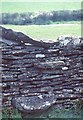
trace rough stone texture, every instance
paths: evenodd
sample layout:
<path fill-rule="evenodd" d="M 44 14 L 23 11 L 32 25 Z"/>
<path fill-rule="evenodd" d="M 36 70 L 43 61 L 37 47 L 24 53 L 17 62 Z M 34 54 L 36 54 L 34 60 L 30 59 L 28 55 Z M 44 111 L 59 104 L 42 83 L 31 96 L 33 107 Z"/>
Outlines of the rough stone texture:
<path fill-rule="evenodd" d="M 83 99 L 83 43 L 82 41 L 83 39 L 79 38 L 80 39 L 80 43 L 78 44 L 74 44 L 70 45 L 68 44 L 65 46 L 58 45 L 58 46 L 55 45 L 48 48 L 39 47 L 32 45 L 23 46 L 13 42 L 10 46 L 9 40 L 3 41 L 0 40 L 2 44 L 1 48 L 0 49 L 2 52 L 2 66 L 0 66 L 2 70 L 2 83 L 0 83 L 1 86 L 2 84 L 3 106 L 1 107 L 15 107 L 20 110 L 24 112 L 24 111 L 31 112 L 37 110 L 39 106 L 41 110 L 46 109 L 49 107 L 53 104 L 58 107 L 63 108 L 69 108 L 73 105 L 73 101 L 79 99 Z M 42 100 L 41 98 L 43 98 L 41 96 L 48 96 L 47 100 L 46 98 Z M 33 106 L 33 110 L 31 110 L 31 107 L 29 109 L 28 105 L 29 106 Z M 45 105 L 46 101 L 48 101 L 49 105 Z M 37 101 L 34 105 L 32 100 Z M 30 105 L 27 101 L 31 100 Z M 24 109 L 22 105 L 26 106 L 25 107 Z M 39 98 L 38 98 L 39 95 L 41 97 Z M 63 42 L 64 44 L 64 40 L 62 40 Z M 41 105 L 40 103 L 41 100 Z M 23 104 L 20 103 L 22 102 Z"/>
<path fill-rule="evenodd" d="M 25 113 L 31 113 L 35 111 L 37 112 L 41 112 L 43 109 L 43 111 L 46 110 L 56 102 L 56 98 L 54 94 L 49 94 L 51 95 L 47 94 L 41 94 L 43 95 L 36 96 L 24 97 L 14 98 L 12 101 L 12 105 L 14 106 L 21 111 Z"/>

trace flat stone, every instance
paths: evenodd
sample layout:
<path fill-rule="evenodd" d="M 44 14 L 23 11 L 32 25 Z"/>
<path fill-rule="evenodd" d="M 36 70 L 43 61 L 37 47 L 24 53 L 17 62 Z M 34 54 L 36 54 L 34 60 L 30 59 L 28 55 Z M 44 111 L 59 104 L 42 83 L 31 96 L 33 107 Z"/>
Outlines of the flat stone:
<path fill-rule="evenodd" d="M 13 75 L 8 75 L 10 74 L 6 75 L 2 75 L 2 80 L 13 80 Z"/>
<path fill-rule="evenodd" d="M 45 78 L 45 80 L 58 78 L 62 76 L 60 75 L 49 75 L 47 76 L 43 76 L 42 79 L 44 80 Z"/>
<path fill-rule="evenodd" d="M 15 56 L 21 56 L 21 57 L 27 54 L 28 54 L 28 53 L 21 50 L 17 51 L 13 51 L 12 54 Z"/>
<path fill-rule="evenodd" d="M 46 56 L 43 54 L 36 54 L 36 58 L 44 58 Z"/>
<path fill-rule="evenodd" d="M 22 50 L 23 48 L 23 46 L 21 46 L 17 45 L 13 47 L 13 50 Z"/>
<path fill-rule="evenodd" d="M 68 67 L 62 67 L 62 70 L 68 70 Z"/>
<path fill-rule="evenodd" d="M 48 49 L 48 52 L 51 53 L 55 53 L 59 51 L 59 49 Z"/>
<path fill-rule="evenodd" d="M 13 98 L 12 103 L 12 105 L 20 111 L 27 113 L 39 112 L 40 111 L 46 110 L 54 104 L 56 103 L 56 98 L 54 94 L 42 94 L 42 95 L 27 97 L 25 97 Z"/>
<path fill-rule="evenodd" d="M 39 68 L 49 69 L 50 68 L 56 68 L 58 66 L 65 65 L 64 61 L 54 61 L 50 62 L 44 62 L 33 64 Z"/>

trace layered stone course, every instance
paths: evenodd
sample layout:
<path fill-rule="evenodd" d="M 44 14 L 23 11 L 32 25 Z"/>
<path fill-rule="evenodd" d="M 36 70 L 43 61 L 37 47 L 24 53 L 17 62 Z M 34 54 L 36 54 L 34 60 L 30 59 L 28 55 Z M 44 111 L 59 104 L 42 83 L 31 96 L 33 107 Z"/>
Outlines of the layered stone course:
<path fill-rule="evenodd" d="M 65 37 L 61 42 L 59 40 L 59 45 L 56 46 L 55 44 L 52 46 L 48 48 L 38 47 L 30 44 L 25 46 L 25 47 L 21 45 L 15 43 L 9 44 L 3 40 L 1 49 L 2 53 L 2 83 L 0 83 L 1 86 L 2 84 L 2 97 L 3 95 L 2 104 L 3 102 L 2 107 L 11 108 L 9 107 L 14 107 L 21 111 L 26 112 L 31 112 L 37 110 L 43 110 L 48 109 L 51 105 L 55 105 L 57 109 L 58 108 L 69 108 L 73 106 L 74 105 L 74 101 L 78 99 L 83 99 L 83 48 L 82 39 L 79 38 L 79 44 L 78 41 L 75 45 L 75 40 L 73 45 L 73 39 L 69 42 L 72 42 L 71 44 L 68 42 L 69 38 L 66 38 L 68 43 L 65 45 L 61 43 L 65 43 L 64 42 Z M 33 100 L 34 101 L 36 102 L 34 104 Z"/>

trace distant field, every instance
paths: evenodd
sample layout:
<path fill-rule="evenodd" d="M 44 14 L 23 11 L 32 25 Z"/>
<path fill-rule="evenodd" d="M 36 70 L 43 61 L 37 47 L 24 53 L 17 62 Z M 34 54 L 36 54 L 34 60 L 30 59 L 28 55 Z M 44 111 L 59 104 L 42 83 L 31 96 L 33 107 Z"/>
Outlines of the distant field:
<path fill-rule="evenodd" d="M 76 10 L 81 9 L 81 2 L 73 2 L 75 0 L 72 0 L 72 2 L 4 2 L 2 4 L 2 12 L 6 12 L 10 13 L 19 12 L 19 13 L 24 12 L 30 12 L 45 11 L 60 10 Z"/>
<path fill-rule="evenodd" d="M 81 36 L 81 25 L 79 24 L 57 24 L 53 25 L 3 25 L 4 27 L 9 28 L 10 28 L 16 31 L 20 31 L 26 34 L 27 35 L 28 35 L 33 38 L 39 40 L 51 40 L 56 41 L 57 38 L 62 35 L 70 35 Z"/>

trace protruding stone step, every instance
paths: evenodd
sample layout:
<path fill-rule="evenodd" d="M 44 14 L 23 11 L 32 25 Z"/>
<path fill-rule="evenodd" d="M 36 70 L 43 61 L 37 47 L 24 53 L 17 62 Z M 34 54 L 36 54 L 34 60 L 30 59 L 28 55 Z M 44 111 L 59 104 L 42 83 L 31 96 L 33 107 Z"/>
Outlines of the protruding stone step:
<path fill-rule="evenodd" d="M 24 97 L 14 98 L 12 101 L 12 105 L 20 111 L 23 112 L 27 113 L 31 113 L 38 112 L 44 110 L 42 111 L 46 110 L 54 104 L 56 103 L 56 96 L 54 94 L 48 95 L 50 94 L 41 94 L 43 95 L 28 97 Z"/>

